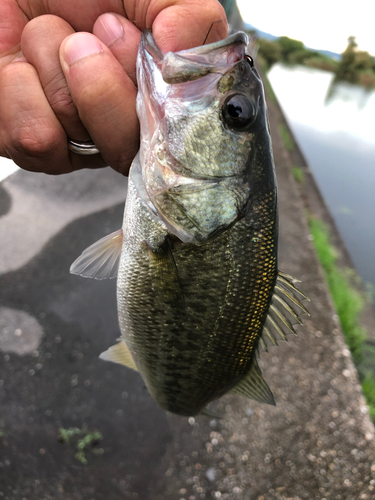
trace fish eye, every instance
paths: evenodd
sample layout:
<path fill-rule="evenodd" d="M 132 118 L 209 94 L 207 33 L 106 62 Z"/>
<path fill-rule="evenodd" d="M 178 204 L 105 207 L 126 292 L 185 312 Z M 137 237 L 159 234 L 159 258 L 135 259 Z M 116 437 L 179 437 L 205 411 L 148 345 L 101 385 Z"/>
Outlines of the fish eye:
<path fill-rule="evenodd" d="M 252 124 L 256 117 L 256 111 L 252 102 L 245 95 L 241 94 L 231 94 L 224 103 L 222 109 L 222 116 L 225 123 L 230 127 L 236 129 L 242 129 Z"/>
<path fill-rule="evenodd" d="M 245 58 L 250 65 L 251 68 L 255 67 L 254 66 L 254 61 L 252 57 L 246 54 L 245 57 Z"/>

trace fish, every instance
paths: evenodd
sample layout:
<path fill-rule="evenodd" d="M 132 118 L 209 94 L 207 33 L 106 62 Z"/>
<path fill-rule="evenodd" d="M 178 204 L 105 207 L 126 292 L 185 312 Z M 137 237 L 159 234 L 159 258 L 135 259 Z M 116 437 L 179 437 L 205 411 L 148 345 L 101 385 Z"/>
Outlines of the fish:
<path fill-rule="evenodd" d="M 183 416 L 210 414 L 209 404 L 227 393 L 245 396 L 259 402 L 275 405 L 273 394 L 262 374 L 257 360 L 259 353 L 295 331 L 293 324 L 302 324 L 300 313 L 309 313 L 302 303 L 307 296 L 296 287 L 294 278 L 278 270 L 278 200 L 276 176 L 263 85 L 252 57 L 247 53 L 248 39 L 246 33 L 238 32 L 221 41 L 182 51 L 162 53 L 149 30 L 142 33 L 137 59 L 137 109 L 141 130 L 140 149 L 131 166 L 122 228 L 91 245 L 71 266 L 71 273 L 98 279 L 117 277 L 117 300 L 121 339 L 101 355 L 101 359 L 121 364 L 139 372 L 154 400 L 165 410 Z"/>

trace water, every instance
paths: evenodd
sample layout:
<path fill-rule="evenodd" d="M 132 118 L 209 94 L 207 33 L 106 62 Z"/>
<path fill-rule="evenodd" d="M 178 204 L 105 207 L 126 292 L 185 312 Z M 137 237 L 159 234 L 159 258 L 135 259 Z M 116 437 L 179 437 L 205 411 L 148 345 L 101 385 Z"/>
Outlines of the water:
<path fill-rule="evenodd" d="M 354 264 L 365 283 L 375 284 L 375 95 L 375 90 L 369 91 L 362 87 L 342 82 L 333 84 L 333 73 L 299 66 L 291 67 L 278 64 L 271 68 L 268 77 L 290 126 L 307 161 L 322 194 L 340 232 Z"/>

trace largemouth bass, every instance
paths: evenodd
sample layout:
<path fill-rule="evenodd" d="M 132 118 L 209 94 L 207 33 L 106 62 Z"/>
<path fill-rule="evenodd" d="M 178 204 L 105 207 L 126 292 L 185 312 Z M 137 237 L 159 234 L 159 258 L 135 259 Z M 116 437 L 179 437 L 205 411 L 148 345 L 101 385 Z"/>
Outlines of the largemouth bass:
<path fill-rule="evenodd" d="M 277 190 L 274 163 L 262 82 L 251 58 L 246 52 L 248 36 L 239 32 L 220 42 L 175 53 L 162 53 L 155 43 L 150 32 L 143 32 L 137 62 L 138 97 L 137 110 L 141 126 L 141 148 L 131 167 L 122 229 L 89 247 L 72 265 L 71 273 L 101 279 L 117 275 L 118 311 L 122 340 L 101 355 L 102 359 L 120 363 L 139 371 L 151 395 L 164 409 L 180 415 L 194 415 L 204 412 L 207 404 L 229 392 L 246 396 L 265 403 L 274 404 L 274 398 L 260 371 L 256 357 L 259 347 L 266 349 L 270 342 L 277 345 L 277 336 L 285 339 L 288 332 L 295 333 L 292 324 L 301 321 L 295 309 L 307 312 L 297 296 L 306 297 L 294 285 L 291 277 L 278 271 L 277 261 L 278 227 Z"/>

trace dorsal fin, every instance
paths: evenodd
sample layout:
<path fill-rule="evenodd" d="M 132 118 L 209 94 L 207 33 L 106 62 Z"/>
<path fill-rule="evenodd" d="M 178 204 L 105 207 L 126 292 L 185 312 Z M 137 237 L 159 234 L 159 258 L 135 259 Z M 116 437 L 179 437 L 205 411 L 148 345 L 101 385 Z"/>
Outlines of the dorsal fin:
<path fill-rule="evenodd" d="M 265 403 L 276 406 L 276 404 L 272 393 L 268 385 L 262 376 L 262 374 L 255 357 L 254 358 L 251 367 L 249 371 L 241 382 L 234 387 L 230 392 L 232 394 L 242 395 L 260 402 Z"/>
<path fill-rule="evenodd" d="M 136 364 L 129 349 L 124 340 L 121 340 L 119 343 L 112 346 L 107 350 L 100 354 L 99 358 L 106 361 L 110 361 L 116 363 L 121 364 L 130 368 L 136 371 L 138 371 Z"/>
<path fill-rule="evenodd" d="M 118 268 L 121 254 L 123 239 L 123 235 L 122 228 L 96 242 L 83 251 L 83 252 L 73 263 L 70 268 L 70 273 L 79 275 L 83 277 L 99 279 L 113 278 L 117 276 Z"/>
<path fill-rule="evenodd" d="M 299 281 L 294 278 L 286 274 L 279 271 L 278 274 L 271 302 L 261 336 L 259 342 L 259 346 L 266 350 L 271 339 L 272 344 L 277 345 L 277 336 L 281 337 L 283 340 L 287 341 L 287 334 L 291 333 L 296 334 L 292 324 L 303 324 L 297 312 L 296 306 L 304 313 L 309 315 L 308 311 L 302 304 L 297 294 L 308 300 L 308 297 L 295 286 L 291 281 Z"/>

